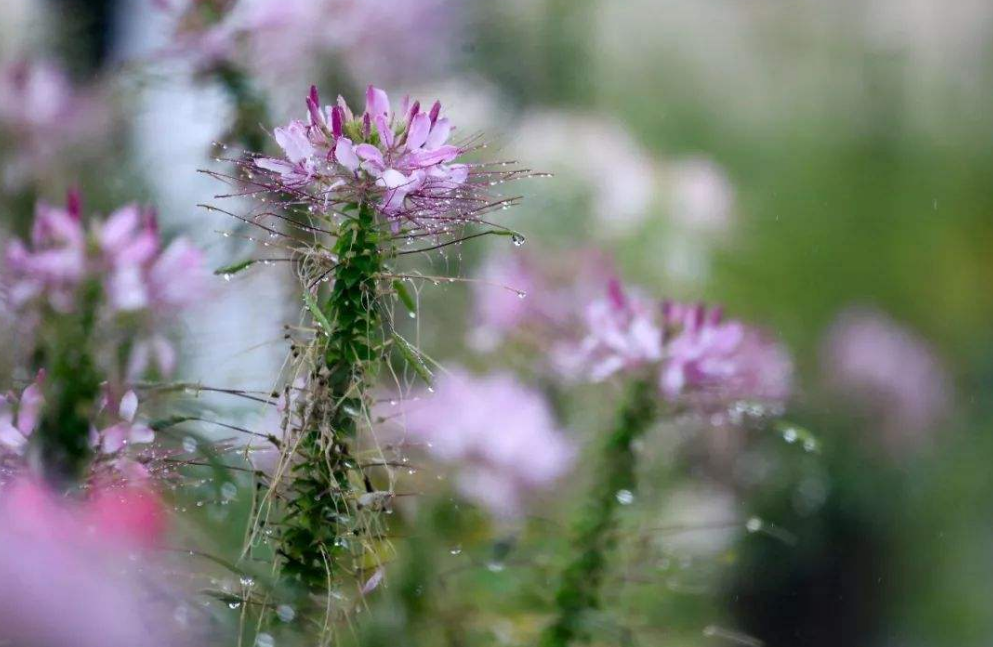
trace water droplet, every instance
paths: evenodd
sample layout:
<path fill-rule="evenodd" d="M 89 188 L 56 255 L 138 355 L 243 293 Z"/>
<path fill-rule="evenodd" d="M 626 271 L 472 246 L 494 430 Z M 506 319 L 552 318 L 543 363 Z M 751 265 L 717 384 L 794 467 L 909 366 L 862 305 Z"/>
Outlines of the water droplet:
<path fill-rule="evenodd" d="M 752 517 L 747 520 L 745 525 L 747 532 L 754 533 L 759 531 L 763 528 L 763 523 L 761 519 L 757 517 Z"/>
<path fill-rule="evenodd" d="M 524 291 L 519 291 L 518 290 L 517 295 L 519 299 L 524 299 L 527 297 L 527 293 Z"/>
<path fill-rule="evenodd" d="M 818 448 L 817 443 L 814 439 L 808 438 L 803 441 L 803 447 L 805 451 L 810 452 L 815 452 Z"/>
<path fill-rule="evenodd" d="M 188 436 L 183 439 L 182 444 L 183 450 L 187 453 L 196 453 L 198 446 L 198 442 L 196 438 Z"/>
<path fill-rule="evenodd" d="M 245 587 L 250 587 L 254 585 L 254 579 L 251 577 L 246 575 L 241 577 L 240 580 L 241 585 Z"/>
<path fill-rule="evenodd" d="M 275 647 L 275 640 L 271 634 L 265 633 L 259 633 L 256 638 L 255 647 Z"/>
<path fill-rule="evenodd" d="M 290 605 L 282 604 L 277 607 L 276 610 L 277 617 L 282 621 L 288 623 L 293 621 L 296 615 L 295 610 Z"/>
<path fill-rule="evenodd" d="M 241 602 L 237 601 L 233 601 L 228 603 L 228 607 L 233 610 L 237 609 L 241 606 Z"/>
<path fill-rule="evenodd" d="M 526 241 L 524 236 L 518 233 L 514 233 L 511 237 L 511 240 L 514 246 L 521 247 Z"/>
<path fill-rule="evenodd" d="M 497 573 L 504 571 L 506 567 L 504 563 L 495 561 L 487 563 L 487 568 L 490 572 Z"/>
<path fill-rule="evenodd" d="M 416 317 L 416 313 L 412 311 L 408 312 L 408 317 L 412 319 L 415 319 Z"/>
<path fill-rule="evenodd" d="M 451 554 L 456 556 L 461 554 L 462 552 L 462 547 L 461 545 L 457 545 L 450 549 Z"/>
<path fill-rule="evenodd" d="M 225 482 L 220 489 L 220 493 L 222 498 L 225 502 L 229 501 L 233 499 L 237 496 L 238 492 L 238 488 L 234 483 L 230 482 Z"/>
<path fill-rule="evenodd" d="M 782 432 L 783 438 L 787 443 L 794 443 L 798 438 L 798 433 L 796 429 L 791 427 L 788 427 Z"/>
<path fill-rule="evenodd" d="M 634 500 L 634 495 L 631 491 L 626 489 L 618 490 L 615 496 L 618 502 L 622 505 L 630 505 Z"/>

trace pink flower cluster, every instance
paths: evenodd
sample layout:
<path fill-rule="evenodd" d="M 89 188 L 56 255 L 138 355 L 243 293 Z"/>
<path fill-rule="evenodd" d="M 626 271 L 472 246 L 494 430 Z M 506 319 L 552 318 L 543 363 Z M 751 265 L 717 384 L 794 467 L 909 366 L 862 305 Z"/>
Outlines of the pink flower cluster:
<path fill-rule="evenodd" d="M 381 214 L 392 221 L 396 230 L 402 225 L 434 231 L 445 228 L 448 221 L 480 212 L 485 205 L 470 190 L 470 165 L 455 162 L 465 149 L 449 143 L 453 127 L 448 119 L 441 116 L 441 103 L 436 101 L 429 109 L 422 109 L 420 102 L 405 98 L 398 110 L 393 110 L 384 90 L 368 86 L 364 113 L 355 115 L 341 96 L 336 104 L 322 108 L 317 89 L 313 86 L 306 101 L 309 115 L 307 121 L 295 121 L 274 131 L 274 137 L 286 156 L 282 159 L 261 157 L 255 160 L 254 165 L 270 175 L 275 189 L 306 195 L 324 207 L 353 202 L 375 203 Z"/>
<path fill-rule="evenodd" d="M 0 640 L 18 645 L 77 645 L 81 647 L 115 647 L 179 645 L 169 633 L 171 608 L 157 608 L 167 589 L 162 581 L 153 582 L 141 573 L 151 565 L 145 550 L 160 545 L 167 523 L 162 504 L 156 493 L 138 488 L 101 489 L 91 492 L 88 501 L 74 503 L 60 497 L 32 480 L 21 480 L 4 487 L 0 495 L 0 593 Z"/>
<path fill-rule="evenodd" d="M 102 221 L 94 221 L 88 229 L 84 223 L 78 194 L 71 193 L 65 207 L 56 207 L 42 203 L 37 206 L 29 242 L 13 239 L 4 250 L 2 281 L 7 293 L 7 306 L 20 312 L 30 305 L 47 305 L 60 314 L 78 310 L 84 286 L 100 284 L 107 315 L 147 312 L 152 320 L 171 315 L 178 309 L 189 305 L 202 295 L 206 277 L 203 254 L 186 239 L 178 238 L 163 248 L 154 213 L 132 204 L 121 208 Z M 155 335 L 137 342 L 132 355 L 132 368 L 140 373 L 153 359 L 163 373 L 169 373 L 174 362 L 173 350 L 161 336 Z"/>
<path fill-rule="evenodd" d="M 462 370 L 455 370 L 439 378 L 434 393 L 427 393 L 406 405 L 400 418 L 411 438 L 425 445 L 427 452 L 436 459 L 456 467 L 458 491 L 466 498 L 481 505 L 499 517 L 512 517 L 520 515 L 528 492 L 548 488 L 569 469 L 574 459 L 573 445 L 557 426 L 551 409 L 540 393 L 522 384 L 509 374 L 476 377 Z"/>
<path fill-rule="evenodd" d="M 669 401 L 691 403 L 705 408 L 749 399 L 777 406 L 789 398 L 792 373 L 791 359 L 783 347 L 757 330 L 735 320 L 726 320 L 719 308 L 708 309 L 703 304 L 657 303 L 624 289 L 616 279 L 609 284 L 606 297 L 588 304 L 585 315 L 585 336 L 577 343 L 560 346 L 558 353 L 561 368 L 572 375 L 579 374 L 592 381 L 600 381 L 621 372 L 645 375 L 655 374 L 661 395 Z"/>

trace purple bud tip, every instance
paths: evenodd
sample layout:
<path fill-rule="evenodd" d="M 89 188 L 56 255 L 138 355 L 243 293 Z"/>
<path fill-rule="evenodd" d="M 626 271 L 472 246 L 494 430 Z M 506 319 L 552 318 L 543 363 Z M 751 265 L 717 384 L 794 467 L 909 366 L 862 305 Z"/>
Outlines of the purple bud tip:
<path fill-rule="evenodd" d="M 147 230 L 153 233 L 158 233 L 157 211 L 153 208 L 150 207 L 143 210 L 142 215 L 143 224 Z"/>
<path fill-rule="evenodd" d="M 331 113 L 332 123 L 332 131 L 335 138 L 341 137 L 343 132 L 344 110 L 339 106 L 334 106 Z"/>
<path fill-rule="evenodd" d="M 441 105 L 440 101 L 436 101 L 433 105 L 429 114 L 430 120 L 432 125 L 436 122 L 440 114 L 441 109 Z"/>
<path fill-rule="evenodd" d="M 317 126 L 321 125 L 323 121 L 318 104 L 309 96 L 306 101 L 309 114 L 310 114 L 311 123 L 313 126 Z"/>
<path fill-rule="evenodd" d="M 618 309 L 623 309 L 626 305 L 626 298 L 620 281 L 616 278 L 612 278 L 608 283 L 607 291 L 609 299 L 614 307 Z"/>
<path fill-rule="evenodd" d="M 72 218 L 76 220 L 81 220 L 82 214 L 81 194 L 78 188 L 71 188 L 67 193 L 67 211 Z"/>
<path fill-rule="evenodd" d="M 318 90 L 316 85 L 311 85 L 310 89 L 309 98 L 313 103 L 319 106 L 320 104 L 320 100 Z"/>
<path fill-rule="evenodd" d="M 416 99 L 410 109 L 408 120 L 412 120 L 420 111 L 420 104 Z"/>
<path fill-rule="evenodd" d="M 694 329 L 700 328 L 704 322 L 706 309 L 704 303 L 698 303 L 693 307 L 692 314 L 692 325 Z"/>
<path fill-rule="evenodd" d="M 368 139 L 371 134 L 371 117 L 367 111 L 363 116 L 363 134 L 364 138 Z"/>

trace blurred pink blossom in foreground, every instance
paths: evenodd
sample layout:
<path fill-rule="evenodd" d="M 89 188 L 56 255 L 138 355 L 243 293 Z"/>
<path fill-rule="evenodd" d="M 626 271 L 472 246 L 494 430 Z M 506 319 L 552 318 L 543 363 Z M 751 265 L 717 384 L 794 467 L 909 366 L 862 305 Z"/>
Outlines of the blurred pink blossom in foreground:
<path fill-rule="evenodd" d="M 539 392 L 524 385 L 507 373 L 480 377 L 474 376 L 463 370 L 454 370 L 438 378 L 434 393 L 424 393 L 405 407 L 400 419 L 412 439 L 425 445 L 430 456 L 455 467 L 457 488 L 462 495 L 488 509 L 495 515 L 506 518 L 521 515 L 528 492 L 548 488 L 570 468 L 574 458 L 573 446 L 557 426 L 551 408 Z"/>
<path fill-rule="evenodd" d="M 851 402 L 875 415 L 881 423 L 882 443 L 892 454 L 900 454 L 925 444 L 930 438 L 930 432 L 949 411 L 952 390 L 949 376 L 927 341 L 878 310 L 867 308 L 852 308 L 842 313 L 828 331 L 822 347 L 823 364 L 828 385 Z"/>
<path fill-rule="evenodd" d="M 165 527 L 163 507 L 155 494 L 141 490 L 99 491 L 91 493 L 89 502 L 74 503 L 59 497 L 40 484 L 30 480 L 20 480 L 0 490 L 0 614 L 0 643 L 36 647 L 152 647 L 184 644 L 168 634 L 172 615 L 162 613 L 167 588 L 159 576 L 154 582 L 145 571 L 153 565 L 144 549 L 159 543 Z"/>

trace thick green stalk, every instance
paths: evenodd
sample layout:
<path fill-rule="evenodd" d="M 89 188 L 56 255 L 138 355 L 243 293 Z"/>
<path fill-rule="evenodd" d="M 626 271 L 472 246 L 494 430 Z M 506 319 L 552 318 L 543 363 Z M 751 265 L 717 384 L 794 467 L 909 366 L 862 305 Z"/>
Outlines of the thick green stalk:
<path fill-rule="evenodd" d="M 584 626 L 588 612 L 599 607 L 601 586 L 608 564 L 609 554 L 616 542 L 617 508 L 635 492 L 635 472 L 636 460 L 632 445 L 650 426 L 655 418 L 656 396 L 651 383 L 640 381 L 632 385 L 620 410 L 616 425 L 608 437 L 600 455 L 599 473 L 589 500 L 576 524 L 574 544 L 578 551 L 564 571 L 555 600 L 557 616 L 541 636 L 540 647 L 565 647 L 577 640 L 586 641 L 590 637 Z"/>
<path fill-rule="evenodd" d="M 75 483 L 83 476 L 92 453 L 89 441 L 92 416 L 99 396 L 102 377 L 93 359 L 92 344 L 96 312 L 100 297 L 100 284 L 92 284 L 83 287 L 78 315 L 53 315 L 54 330 L 48 330 L 48 342 L 38 349 L 35 362 L 46 369 L 44 388 L 46 401 L 37 433 L 37 441 L 46 478 L 59 487 Z"/>
<path fill-rule="evenodd" d="M 330 577 L 336 577 L 351 554 L 350 546 L 358 529 L 355 519 L 357 493 L 372 488 L 351 456 L 350 445 L 356 435 L 358 419 L 366 405 L 367 389 L 379 367 L 385 351 L 382 322 L 377 296 L 377 281 L 382 271 L 383 259 L 373 208 L 360 204 L 353 215 L 341 224 L 334 251 L 339 261 L 333 272 L 334 284 L 320 308 L 324 319 L 331 327 L 320 336 L 322 365 L 315 367 L 311 376 L 310 397 L 301 399 L 302 436 L 297 449 L 298 461 L 293 468 L 292 498 L 283 526 L 279 550 L 284 559 L 283 571 L 312 591 L 326 591 Z"/>

